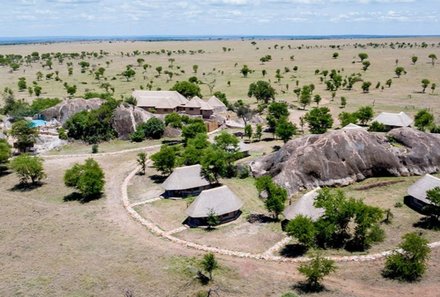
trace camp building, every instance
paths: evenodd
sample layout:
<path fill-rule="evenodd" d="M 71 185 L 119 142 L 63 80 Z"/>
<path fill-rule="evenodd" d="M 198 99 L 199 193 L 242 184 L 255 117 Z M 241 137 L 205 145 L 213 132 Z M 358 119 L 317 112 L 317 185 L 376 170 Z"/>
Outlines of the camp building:
<path fill-rule="evenodd" d="M 312 191 L 307 193 L 299 199 L 296 203 L 291 205 L 285 209 L 283 213 L 286 220 L 291 220 L 295 219 L 298 215 L 302 215 L 308 217 L 314 221 L 317 221 L 324 213 L 324 209 L 320 208 L 316 208 L 314 205 L 315 200 L 319 193 L 320 188 L 318 187 Z"/>
<path fill-rule="evenodd" d="M 211 213 L 219 218 L 221 224 L 232 221 L 236 219 L 240 216 L 241 212 L 240 210 L 244 203 L 226 186 L 221 186 L 219 187 L 202 191 L 198 197 L 194 201 L 187 209 L 186 212 L 188 216 L 187 224 L 191 226 L 202 226 L 207 225 L 207 220 Z"/>
<path fill-rule="evenodd" d="M 407 127 L 411 126 L 413 122 L 412 118 L 407 115 L 406 113 L 402 112 L 398 113 L 394 113 L 382 112 L 374 119 L 373 118 L 373 122 L 377 122 L 383 124 L 387 130 L 390 130 L 396 128 Z"/>
<path fill-rule="evenodd" d="M 175 91 L 151 91 L 137 90 L 132 93 L 132 96 L 137 100 L 137 106 L 145 110 L 150 111 L 154 111 L 158 114 L 166 114 L 174 112 L 179 112 L 183 110 L 185 105 L 189 102 L 186 98 L 179 93 Z"/>
<path fill-rule="evenodd" d="M 201 165 L 197 164 L 196 165 L 181 167 L 174 169 L 173 173 L 166 179 L 162 185 L 165 191 L 164 197 L 183 197 L 193 195 L 197 195 L 204 190 L 211 188 L 210 182 L 205 178 L 201 176 Z"/>
<path fill-rule="evenodd" d="M 440 179 L 434 176 L 427 174 L 412 185 L 407 190 L 408 194 L 412 199 L 412 205 L 416 207 L 421 210 L 428 205 L 432 203 L 427 198 L 427 191 L 428 191 L 437 187 L 440 187 Z"/>

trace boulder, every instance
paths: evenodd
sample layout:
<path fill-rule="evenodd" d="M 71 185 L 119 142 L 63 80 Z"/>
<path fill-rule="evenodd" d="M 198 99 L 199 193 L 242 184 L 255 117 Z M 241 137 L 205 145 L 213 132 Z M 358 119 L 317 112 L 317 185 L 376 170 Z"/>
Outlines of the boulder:
<path fill-rule="evenodd" d="M 63 125 L 70 117 L 79 112 L 86 110 L 91 110 L 98 109 L 102 104 L 105 101 L 101 99 L 86 99 L 79 98 L 75 99 L 68 99 L 50 108 L 45 110 L 41 113 L 45 121 L 49 121 L 55 119 Z"/>
<path fill-rule="evenodd" d="M 122 104 L 116 108 L 113 114 L 112 122 L 112 126 L 117 133 L 120 139 L 128 139 L 129 135 L 135 131 L 138 125 L 145 122 L 154 116 L 153 114 L 148 112 L 143 109 L 129 105 L 125 106 L 126 105 Z"/>
<path fill-rule="evenodd" d="M 306 189 L 329 186 L 344 186 L 369 177 L 390 176 L 401 176 L 418 175 L 440 171 L 440 136 L 422 132 L 408 128 L 399 128 L 391 131 L 387 134 L 373 134 L 363 130 L 339 130 L 320 135 L 308 135 L 288 142 L 278 151 L 251 162 L 250 166 L 254 176 L 271 175 L 276 183 L 286 188 L 290 194 Z"/>

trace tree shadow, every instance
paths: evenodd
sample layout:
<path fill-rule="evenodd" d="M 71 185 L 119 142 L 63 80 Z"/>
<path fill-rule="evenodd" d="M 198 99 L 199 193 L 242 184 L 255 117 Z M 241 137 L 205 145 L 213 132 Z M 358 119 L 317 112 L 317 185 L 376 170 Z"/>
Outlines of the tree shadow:
<path fill-rule="evenodd" d="M 91 202 L 91 201 L 100 199 L 102 196 L 102 194 L 95 195 L 89 196 L 83 196 L 79 193 L 78 192 L 74 192 L 70 194 L 63 197 L 63 201 L 66 202 L 77 201 L 83 204 Z"/>
<path fill-rule="evenodd" d="M 37 182 L 35 183 L 21 183 L 17 184 L 11 188 L 10 187 L 10 191 L 19 192 L 28 192 L 41 187 L 45 183 L 41 182 Z"/>
<path fill-rule="evenodd" d="M 161 184 L 166 180 L 167 176 L 157 175 L 154 175 L 150 176 L 150 179 L 156 184 Z"/>
<path fill-rule="evenodd" d="M 280 255 L 284 257 L 291 258 L 295 258 L 303 256 L 307 251 L 308 249 L 307 247 L 301 244 L 286 244 L 280 251 Z"/>
<path fill-rule="evenodd" d="M 268 216 L 265 214 L 250 214 L 247 219 L 248 222 L 252 224 L 255 223 L 269 223 L 276 222 L 279 221 L 274 218 L 269 216 Z"/>
<path fill-rule="evenodd" d="M 440 229 L 440 221 L 435 218 L 434 218 L 430 216 L 426 216 L 428 217 L 423 217 L 417 222 L 413 224 L 414 227 L 429 230 L 439 231 Z"/>
<path fill-rule="evenodd" d="M 320 284 L 314 285 L 311 284 L 305 281 L 302 281 L 293 286 L 293 289 L 298 291 L 299 293 L 303 294 L 316 293 L 320 293 L 324 291 L 329 291 L 325 286 Z"/>
<path fill-rule="evenodd" d="M 272 151 L 275 152 L 279 151 L 281 148 L 281 146 L 277 145 L 276 145 L 272 147 Z"/>

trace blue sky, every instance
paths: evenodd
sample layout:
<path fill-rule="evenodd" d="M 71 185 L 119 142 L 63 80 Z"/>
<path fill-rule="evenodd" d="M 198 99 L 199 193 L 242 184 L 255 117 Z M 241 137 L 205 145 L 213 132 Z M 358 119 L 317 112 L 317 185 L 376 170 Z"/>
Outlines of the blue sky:
<path fill-rule="evenodd" d="M 381 34 L 385 35 L 440 34 L 440 0 L 434 0 L 174 0 L 45 0 L 0 0 L 0 36 L 5 37 L 40 36 L 165 35 L 316 35 L 343 34 Z"/>

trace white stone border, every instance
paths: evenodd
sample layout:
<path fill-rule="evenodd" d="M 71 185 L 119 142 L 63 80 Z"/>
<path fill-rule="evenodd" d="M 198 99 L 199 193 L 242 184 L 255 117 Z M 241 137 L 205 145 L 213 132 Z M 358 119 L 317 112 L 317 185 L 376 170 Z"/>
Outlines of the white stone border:
<path fill-rule="evenodd" d="M 223 249 L 183 240 L 172 235 L 173 233 L 167 232 L 163 230 L 153 222 L 148 220 L 135 211 L 129 201 L 127 189 L 129 181 L 134 177 L 141 167 L 136 167 L 124 180 L 121 186 L 122 202 L 124 207 L 133 219 L 137 221 L 147 228 L 153 234 L 188 248 L 192 248 L 201 251 L 243 258 L 289 263 L 298 263 L 310 261 L 309 257 L 288 258 L 279 256 L 275 256 L 271 254 L 272 250 L 274 251 L 280 248 L 279 244 L 284 243 L 288 238 L 284 239 L 268 250 L 259 254 Z M 383 258 L 393 253 L 394 250 L 391 250 L 373 254 L 354 256 L 330 256 L 326 258 L 339 262 L 362 262 L 378 260 Z M 440 247 L 440 241 L 428 244 L 430 248 L 435 248 Z"/>

